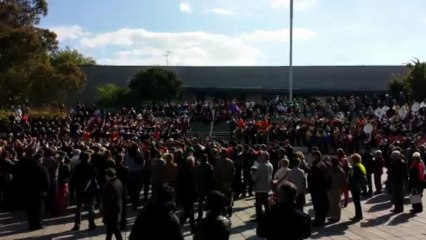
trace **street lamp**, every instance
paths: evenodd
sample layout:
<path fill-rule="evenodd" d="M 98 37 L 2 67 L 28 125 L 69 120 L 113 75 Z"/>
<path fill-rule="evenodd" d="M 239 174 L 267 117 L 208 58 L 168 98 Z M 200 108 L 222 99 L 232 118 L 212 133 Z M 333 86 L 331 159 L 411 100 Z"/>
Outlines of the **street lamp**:
<path fill-rule="evenodd" d="M 290 103 L 292 102 L 293 98 L 293 14 L 294 0 L 290 0 L 290 36 L 289 59 L 289 99 Z"/>

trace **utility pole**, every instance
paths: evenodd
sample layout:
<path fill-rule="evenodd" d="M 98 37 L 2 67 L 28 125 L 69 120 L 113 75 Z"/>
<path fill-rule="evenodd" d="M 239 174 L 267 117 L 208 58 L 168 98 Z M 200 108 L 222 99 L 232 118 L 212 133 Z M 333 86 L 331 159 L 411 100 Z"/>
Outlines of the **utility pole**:
<path fill-rule="evenodd" d="M 290 37 L 289 61 L 289 97 L 290 103 L 292 103 L 293 97 L 293 14 L 294 0 L 290 0 Z"/>
<path fill-rule="evenodd" d="M 164 55 L 166 58 L 166 63 L 167 65 L 165 66 L 169 66 L 169 56 L 170 56 L 172 52 L 168 50 L 167 50 L 165 55 Z"/>

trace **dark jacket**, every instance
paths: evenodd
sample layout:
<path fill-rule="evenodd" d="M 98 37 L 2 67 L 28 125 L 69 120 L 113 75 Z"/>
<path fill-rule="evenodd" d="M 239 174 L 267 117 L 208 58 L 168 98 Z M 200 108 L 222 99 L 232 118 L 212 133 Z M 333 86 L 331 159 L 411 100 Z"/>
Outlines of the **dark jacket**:
<path fill-rule="evenodd" d="M 184 204 L 188 204 L 194 201 L 196 196 L 195 188 L 194 183 L 194 167 L 189 164 L 186 162 L 182 162 L 179 166 L 178 170 L 177 179 L 177 199 L 179 203 Z"/>
<path fill-rule="evenodd" d="M 97 179 L 96 176 L 96 171 L 94 166 L 88 163 L 80 163 L 75 167 L 70 181 L 71 185 L 75 187 L 76 191 L 76 198 L 82 199 L 83 198 L 88 198 L 95 197 L 93 192 L 88 194 L 88 192 L 84 190 L 88 184 L 90 180 L 94 181 Z"/>
<path fill-rule="evenodd" d="M 228 240 L 230 235 L 231 225 L 231 223 L 229 219 L 225 217 L 221 216 L 217 216 L 210 214 L 208 214 L 197 226 L 197 228 L 193 239 L 196 240 Z"/>
<path fill-rule="evenodd" d="M 390 169 L 390 174 L 389 178 L 392 188 L 403 188 L 408 176 L 408 169 L 407 165 L 404 160 L 400 159 L 402 160 L 397 160 L 392 163 Z"/>
<path fill-rule="evenodd" d="M 310 168 L 307 180 L 308 180 L 308 186 L 311 192 L 319 191 L 323 191 L 325 192 L 327 188 L 327 173 L 328 171 L 326 165 L 322 162 L 315 164 Z"/>
<path fill-rule="evenodd" d="M 261 220 L 257 229 L 257 235 L 262 238 L 266 238 L 268 240 L 281 240 L 283 239 L 300 240 L 310 237 L 311 233 L 311 220 L 309 216 L 305 214 L 300 210 L 296 208 L 295 204 L 285 203 L 279 203 L 274 205 L 271 210 L 267 213 L 262 221 Z"/>
<path fill-rule="evenodd" d="M 375 157 L 372 166 L 373 167 L 372 172 L 375 174 L 383 174 L 383 168 L 385 164 L 384 162 L 384 158 L 382 157 Z"/>
<path fill-rule="evenodd" d="M 20 191 L 19 192 L 21 195 L 19 199 L 33 199 L 41 196 L 46 195 L 49 190 L 50 186 L 50 179 L 48 171 L 45 167 L 34 160 L 29 158 L 24 158 L 16 164 L 15 172 L 17 187 Z"/>
<path fill-rule="evenodd" d="M 123 193 L 123 188 L 122 184 L 118 178 L 114 178 L 106 182 L 103 192 L 102 199 L 102 209 L 103 221 L 105 225 L 110 226 L 118 226 L 119 221 L 120 223 L 122 209 Z"/>
<path fill-rule="evenodd" d="M 124 191 L 127 192 L 127 191 L 129 184 L 129 177 L 130 173 L 129 172 L 129 168 L 126 166 L 121 165 L 117 165 L 115 168 L 117 176 L 117 177 L 121 182 L 123 186 Z"/>
<path fill-rule="evenodd" d="M 206 195 L 213 187 L 213 168 L 210 164 L 206 162 L 207 163 L 202 163 L 198 166 L 196 167 L 195 172 L 195 181 L 197 193 L 200 195 Z"/>
<path fill-rule="evenodd" d="M 134 226 L 129 236 L 129 240 L 156 240 L 161 239 L 180 240 L 184 240 L 181 226 L 178 217 L 173 213 L 174 207 L 170 204 L 159 202 L 153 202 L 144 207 L 136 218 Z"/>

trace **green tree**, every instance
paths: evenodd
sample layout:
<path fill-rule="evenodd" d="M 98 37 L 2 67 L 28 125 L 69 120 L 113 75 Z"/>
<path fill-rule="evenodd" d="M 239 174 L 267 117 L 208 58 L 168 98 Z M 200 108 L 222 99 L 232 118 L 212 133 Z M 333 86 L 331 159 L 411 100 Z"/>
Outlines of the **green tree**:
<path fill-rule="evenodd" d="M 412 93 L 411 96 L 413 100 L 418 101 L 423 101 L 426 97 L 426 63 L 424 62 L 420 62 L 420 60 L 416 59 L 415 60 L 408 64 L 407 63 L 408 72 L 406 77 L 406 81 L 408 84 Z"/>
<path fill-rule="evenodd" d="M 58 50 L 51 53 L 50 56 L 50 60 L 53 65 L 57 65 L 66 62 L 70 62 L 74 63 L 78 65 L 96 65 L 96 61 L 91 57 L 89 57 L 85 56 L 76 50 L 74 49 L 70 49 L 68 46 L 64 49 Z"/>
<path fill-rule="evenodd" d="M 175 73 L 162 68 L 156 67 L 147 70 L 138 72 L 135 76 L 131 81 L 129 87 L 132 91 L 132 92 L 139 101 L 157 101 L 168 100 L 176 98 L 180 95 L 183 89 L 183 84 L 181 79 L 179 79 Z"/>
<path fill-rule="evenodd" d="M 409 85 L 407 81 L 405 80 L 405 76 L 397 75 L 395 76 L 393 76 L 393 77 L 389 84 L 389 94 L 394 98 L 398 98 L 401 92 L 409 99 L 410 99 L 411 94 L 411 90 Z"/>
<path fill-rule="evenodd" d="M 129 103 L 128 101 L 130 96 L 129 95 L 129 90 L 128 88 L 120 87 L 112 83 L 107 83 L 109 84 L 102 85 L 98 87 L 97 86 L 96 92 L 97 90 L 97 95 L 96 97 L 98 102 L 101 106 L 108 107 L 112 107 L 116 106 L 125 105 Z"/>
<path fill-rule="evenodd" d="M 80 90 L 84 87 L 85 77 L 79 67 L 80 55 L 74 50 L 65 49 L 57 52 L 58 44 L 55 33 L 43 28 L 38 27 L 41 18 L 47 14 L 48 9 L 46 0 L 4 0 L 0 2 L 0 93 L 1 91 L 0 100 L 3 105 L 22 102 L 28 100 L 35 105 L 48 103 L 52 101 L 62 102 L 66 100 L 67 96 L 72 93 Z"/>

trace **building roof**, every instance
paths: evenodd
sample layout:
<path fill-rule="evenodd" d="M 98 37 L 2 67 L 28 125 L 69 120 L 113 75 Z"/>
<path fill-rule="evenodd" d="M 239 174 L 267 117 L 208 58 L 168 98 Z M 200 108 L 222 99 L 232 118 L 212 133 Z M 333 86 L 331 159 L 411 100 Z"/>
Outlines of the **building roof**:
<path fill-rule="evenodd" d="M 234 89 L 252 91 L 283 91 L 288 89 L 289 85 L 289 67 L 254 66 L 240 67 L 206 67 L 174 66 L 163 68 L 173 71 L 181 78 L 186 89 L 204 89 L 229 90 Z M 365 92 L 381 92 L 385 91 L 392 75 L 404 74 L 406 70 L 405 66 L 294 66 L 293 71 L 294 81 L 293 86 L 295 90 L 303 91 L 328 92 L 346 92 L 350 91 Z M 97 65 L 93 66 L 81 66 L 87 77 L 87 82 L 86 89 L 81 97 L 81 101 L 90 100 L 95 96 L 95 92 L 96 86 L 108 83 L 114 83 L 123 86 L 127 85 L 133 77 L 138 71 L 154 67 L 152 66 L 108 66 Z"/>

